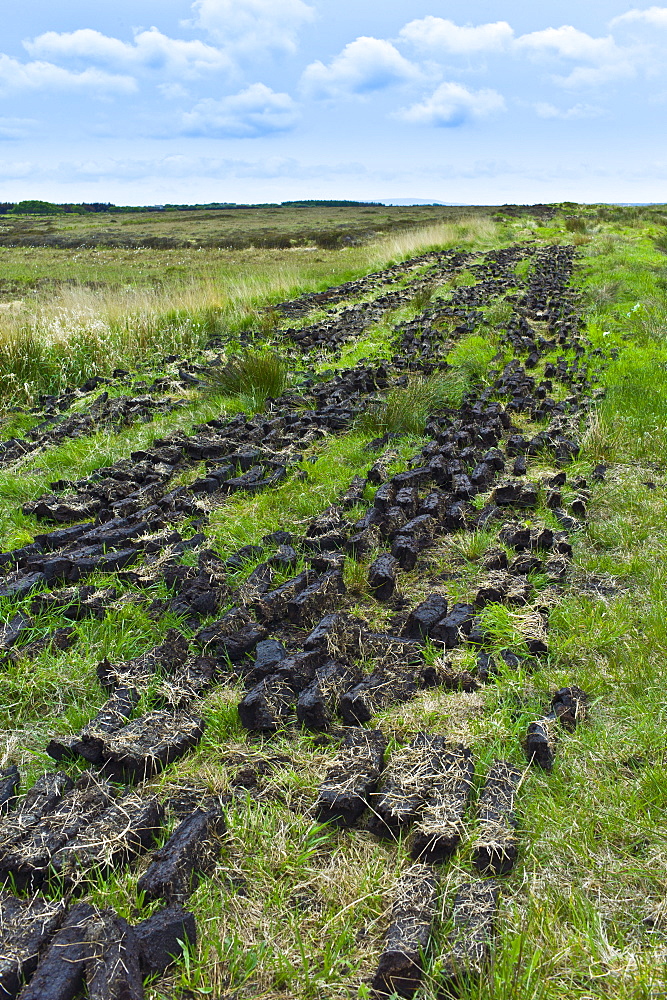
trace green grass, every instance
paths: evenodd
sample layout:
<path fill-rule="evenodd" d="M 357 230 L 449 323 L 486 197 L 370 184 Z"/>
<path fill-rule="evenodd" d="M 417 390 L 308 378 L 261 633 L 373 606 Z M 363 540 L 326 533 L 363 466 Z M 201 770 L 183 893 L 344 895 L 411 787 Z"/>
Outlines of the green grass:
<path fill-rule="evenodd" d="M 412 434 L 417 435 L 423 433 L 428 417 L 444 407 L 458 405 L 470 384 L 463 375 L 455 369 L 424 378 L 413 378 L 406 387 L 391 389 L 385 399 L 367 408 L 359 421 L 359 427 L 367 433 L 381 435 L 387 433 Z"/>
<path fill-rule="evenodd" d="M 215 393 L 229 397 L 238 397 L 246 400 L 255 411 L 261 410 L 268 397 L 276 398 L 282 395 L 287 385 L 289 373 L 289 363 L 271 350 L 256 351 L 243 349 L 237 354 L 232 354 L 224 365 L 212 370 L 208 378 L 209 387 Z"/>
<path fill-rule="evenodd" d="M 427 377 L 412 377 L 406 387 L 397 387 L 388 392 L 385 399 L 367 408 L 359 422 L 360 428 L 367 432 L 380 435 L 385 433 L 422 434 L 429 416 L 446 407 L 459 407 L 464 396 L 475 385 L 482 383 L 491 361 L 496 354 L 496 348 L 486 339 L 480 336 L 470 336 L 463 339 L 447 356 L 447 369 Z"/>
<path fill-rule="evenodd" d="M 527 769 L 518 802 L 520 859 L 514 872 L 504 880 L 491 967 L 483 977 L 462 987 L 461 1000 L 659 1000 L 667 991 L 667 871 L 664 666 L 667 655 L 667 345 L 661 321 L 667 314 L 667 264 L 655 241 L 664 227 L 664 209 L 567 206 L 545 227 L 523 217 L 497 224 L 507 243 L 527 227 L 538 241 L 570 242 L 583 237 L 577 280 L 586 310 L 586 333 L 605 356 L 590 359 L 604 393 L 589 420 L 581 420 L 582 454 L 568 470 L 568 482 L 602 462 L 608 465 L 606 482 L 590 483 L 587 524 L 574 537 L 573 573 L 560 591 L 536 577 L 534 599 L 525 607 L 488 606 L 481 614 L 496 651 L 509 647 L 525 656 L 539 606 L 549 605 L 548 656 L 513 670 L 501 664 L 498 680 L 472 695 L 434 687 L 373 717 L 395 748 L 423 729 L 466 742 L 475 752 L 477 770 L 463 843 L 449 864 L 442 865 L 439 912 L 419 1000 L 436 1000 L 452 898 L 470 863 L 476 828 L 474 804 L 488 766 L 498 756 L 525 765 L 522 741 L 528 723 L 546 709 L 556 688 L 577 683 L 592 696 L 590 720 L 559 740 L 553 773 Z M 365 997 L 381 949 L 395 877 L 407 863 L 406 841 L 380 842 L 362 830 L 339 831 L 317 823 L 311 808 L 336 747 L 293 727 L 269 737 L 247 737 L 235 711 L 243 686 L 229 679 L 211 690 L 197 707 L 208 723 L 201 745 L 151 784 L 164 799 L 184 787 L 230 796 L 226 809 L 229 831 L 217 869 L 202 880 L 189 902 L 198 919 L 200 941 L 167 975 L 146 987 L 149 1000 L 195 997 L 346 1000 Z M 231 495 L 210 512 L 209 543 L 223 556 L 280 528 L 300 533 L 311 519 L 337 500 L 355 474 L 365 474 L 380 452 L 366 450 L 370 439 L 390 428 L 403 435 L 389 443 L 396 453 L 389 473 L 403 469 L 422 446 L 425 416 L 486 379 L 489 368 L 502 366 L 498 328 L 508 320 L 510 303 L 501 297 L 488 305 L 482 327 L 448 351 L 446 375 L 390 391 L 359 426 L 311 445 L 280 487 L 254 496 Z M 102 620 L 77 623 L 78 641 L 71 651 L 0 670 L 1 732 L 6 759 L 18 759 L 27 784 L 48 765 L 43 749 L 49 737 L 81 727 L 104 701 L 94 670 L 102 655 L 120 661 L 154 647 L 178 621 L 167 615 L 156 621 L 146 614 L 150 600 L 169 596 L 162 583 L 144 592 L 120 587 L 127 597 Z M 17 509 L 57 478 L 76 478 L 150 443 L 151 439 L 254 403 L 229 394 L 186 393 L 187 406 L 148 424 L 91 436 L 34 454 L 0 475 L 0 522 L 4 548 L 26 544 L 41 527 Z M 479 585 L 480 559 L 497 542 L 498 522 L 482 530 L 445 537 L 421 555 L 417 569 L 397 579 L 406 610 L 432 592 L 469 601 Z M 364 357 L 383 359 L 395 351 L 395 326 L 424 305 L 414 303 L 337 351 L 305 358 L 303 368 L 352 367 Z M 340 608 L 362 615 L 378 630 L 398 628 L 396 609 L 381 605 L 367 595 L 368 559 L 346 563 Z M 260 264 L 258 280 L 228 313 L 231 342 L 245 322 L 270 346 L 280 340 L 274 321 L 258 322 L 283 285 L 266 288 Z M 115 908 L 133 922 L 151 911 L 135 893 L 139 867 L 95 882 L 86 898 Z M 252 792 L 234 791 L 233 778 L 240 767 L 275 759 Z M 363 269 L 359 250 L 335 251 L 336 274 Z M 301 287 L 325 282 L 326 263 L 303 271 Z M 529 479 L 553 474 L 556 469 L 542 455 L 529 466 Z M 59 614 L 38 620 L 29 638 L 66 623 Z M 474 649 L 450 651 L 458 670 L 474 665 Z M 3 621 L 30 602 L 1 601 Z M 260 558 L 229 579 L 239 584 Z M 568 229 L 566 216 L 575 216 L 586 228 Z M 442 653 L 434 642 L 426 652 L 430 663 Z M 529 424 L 524 415 L 512 415 L 522 433 Z M 55 265 L 49 249 L 44 250 L 44 271 Z M 102 252 L 88 252 L 91 274 Z M 554 523 L 541 506 L 534 519 Z M 492 237 L 476 232 L 480 248 Z M 90 581 L 117 585 L 113 576 Z M 366 501 L 348 516 L 361 517 Z"/>

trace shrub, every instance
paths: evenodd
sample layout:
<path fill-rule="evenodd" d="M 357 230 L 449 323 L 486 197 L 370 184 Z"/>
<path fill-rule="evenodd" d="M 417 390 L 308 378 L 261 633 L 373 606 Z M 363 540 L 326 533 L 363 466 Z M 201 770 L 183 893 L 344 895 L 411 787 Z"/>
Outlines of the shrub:
<path fill-rule="evenodd" d="M 587 229 L 585 219 L 578 216 L 566 216 L 564 224 L 567 231 L 574 233 L 585 233 Z"/>

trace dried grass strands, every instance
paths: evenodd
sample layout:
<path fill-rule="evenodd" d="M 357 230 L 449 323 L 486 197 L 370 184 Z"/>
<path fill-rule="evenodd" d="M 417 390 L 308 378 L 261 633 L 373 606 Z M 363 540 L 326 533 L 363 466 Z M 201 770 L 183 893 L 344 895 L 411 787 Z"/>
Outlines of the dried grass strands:
<path fill-rule="evenodd" d="M 423 958 L 430 941 L 432 924 L 435 916 L 439 878 L 435 869 L 417 862 L 402 873 L 396 886 L 391 912 L 391 921 L 377 971 L 372 986 L 380 996 L 396 993 L 403 997 L 412 997 L 419 987 L 423 970 Z"/>
<path fill-rule="evenodd" d="M 474 773 L 474 764 L 472 752 L 462 744 L 447 751 L 443 760 L 442 772 L 434 781 L 427 798 L 422 816 L 414 831 L 410 851 L 413 858 L 433 863 L 442 861 L 451 855 L 459 844 L 464 833 L 463 818 L 468 804 Z"/>

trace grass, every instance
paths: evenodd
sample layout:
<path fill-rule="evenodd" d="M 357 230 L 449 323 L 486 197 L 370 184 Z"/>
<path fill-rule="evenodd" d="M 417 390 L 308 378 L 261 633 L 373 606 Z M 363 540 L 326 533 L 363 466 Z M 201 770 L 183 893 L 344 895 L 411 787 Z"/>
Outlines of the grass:
<path fill-rule="evenodd" d="M 604 393 L 580 428 L 583 450 L 567 476 L 589 478 L 588 522 L 573 538 L 575 568 L 561 592 L 538 584 L 533 603 L 519 609 L 490 604 L 481 614 L 495 648 L 526 652 L 525 641 L 538 627 L 537 607 L 549 603 L 548 656 L 515 670 L 500 664 L 498 681 L 473 694 L 431 688 L 373 718 L 396 748 L 424 728 L 467 743 L 475 752 L 477 771 L 463 843 L 450 863 L 442 866 L 439 912 L 419 1000 L 435 1000 L 453 895 L 467 873 L 476 832 L 475 803 L 487 768 L 496 756 L 526 765 L 521 743 L 528 723 L 545 711 L 556 688 L 576 682 L 593 698 L 589 721 L 560 738 L 552 774 L 527 769 L 518 802 L 520 859 L 513 874 L 504 879 L 492 963 L 483 977 L 462 987 L 461 1000 L 656 1000 L 667 992 L 667 874 L 664 663 L 667 656 L 667 430 L 667 346 L 659 325 L 667 305 L 667 267 L 655 241 L 658 210 L 574 206 L 531 230 L 539 241 L 569 242 L 584 233 L 568 230 L 565 214 L 583 218 L 586 230 L 577 280 L 586 305 L 587 335 L 603 355 L 590 357 Z M 279 1000 L 364 998 L 382 945 L 395 878 L 407 863 L 406 842 L 380 842 L 362 830 L 340 831 L 317 823 L 311 806 L 336 748 L 296 728 L 249 740 L 235 710 L 243 686 L 229 679 L 211 690 L 197 707 L 208 723 L 202 745 L 152 783 L 164 799 L 184 787 L 231 796 L 225 808 L 229 831 L 218 868 L 201 882 L 189 902 L 199 921 L 199 943 L 164 977 L 146 987 L 149 1000 L 197 997 Z M 426 441 L 421 436 L 428 413 L 456 402 L 474 384 L 484 385 L 490 366 L 501 367 L 499 333 L 512 305 L 500 298 L 487 306 L 482 327 L 450 349 L 443 375 L 391 390 L 359 427 L 314 443 L 279 488 L 252 496 L 231 495 L 211 512 L 207 541 L 223 556 L 282 527 L 299 532 L 377 460 L 380 452 L 367 450 L 370 439 L 390 428 L 403 436 L 389 442 L 397 453 L 389 473 L 404 469 Z M 4 757 L 20 761 L 26 785 L 48 764 L 43 748 L 50 736 L 80 727 L 104 700 L 94 675 L 98 658 L 126 659 L 154 646 L 177 621 L 167 615 L 155 622 L 146 612 L 151 599 L 169 596 L 162 583 L 143 593 L 121 586 L 125 598 L 101 621 L 77 622 L 78 643 L 64 655 L 43 654 L 29 666 L 4 664 L 0 676 Z M 29 542 L 41 526 L 19 512 L 20 503 L 41 493 L 52 478 L 77 478 L 170 432 L 245 406 L 241 381 L 215 396 L 189 391 L 186 408 L 112 435 L 101 433 L 32 455 L 0 476 L 0 524 L 4 549 Z M 406 611 L 432 592 L 469 601 L 478 586 L 481 556 L 497 543 L 498 524 L 491 521 L 483 531 L 453 534 L 422 554 L 416 570 L 398 575 Z M 232 336 L 246 324 L 272 345 L 281 341 L 274 317 L 261 329 L 262 308 L 293 288 L 325 281 L 312 270 L 280 276 L 267 292 L 263 269 L 216 306 L 215 330 L 223 316 Z M 340 608 L 364 615 L 379 631 L 395 628 L 397 609 L 373 602 L 367 594 L 368 558 L 346 562 Z M 396 314 L 325 359 L 317 354 L 306 363 L 351 367 L 363 357 L 387 358 L 394 350 Z M 88 897 L 134 921 L 149 912 L 135 893 L 139 868 L 96 881 Z M 471 248 L 524 231 L 524 218 L 469 230 Z M 237 769 L 276 759 L 249 792 L 233 788 Z M 147 313 L 178 301 L 163 294 L 128 293 L 124 304 L 144 302 Z M 336 277 L 362 266 L 362 250 L 337 251 Z M 37 620 L 29 639 L 65 623 L 62 615 Z M 102 290 L 78 290 L 67 301 L 103 302 Z M 475 651 L 449 651 L 458 669 L 473 666 Z M 403 235 L 396 256 L 434 238 Z M 529 465 L 529 478 L 556 472 L 542 457 Z M 3 621 L 30 602 L 1 601 Z M 608 465 L 605 482 L 593 482 L 589 473 L 599 461 Z M 197 302 L 182 299 L 182 319 L 196 315 Z M 512 414 L 521 433 L 530 423 L 524 414 Z M 157 334 L 148 351 L 167 351 Z M 113 576 L 91 581 L 119 585 Z M 348 515 L 361 517 L 366 501 Z M 431 644 L 430 661 L 443 652 Z M 269 354 L 269 371 L 281 370 Z M 250 561 L 234 584 L 256 565 Z"/>
<path fill-rule="evenodd" d="M 429 416 L 446 406 L 458 405 L 470 384 L 456 370 L 424 378 L 412 378 L 406 387 L 393 389 L 388 392 L 385 399 L 369 407 L 359 419 L 359 428 L 366 432 L 381 435 L 386 433 L 409 434 L 418 435 L 423 433 Z"/>
<path fill-rule="evenodd" d="M 427 377 L 412 377 L 406 387 L 391 389 L 384 399 L 367 408 L 359 421 L 360 428 L 367 432 L 380 435 L 386 433 L 411 434 L 417 435 L 422 434 L 429 416 L 446 407 L 459 407 L 464 396 L 474 386 L 482 382 L 492 360 L 496 354 L 496 348 L 486 339 L 480 336 L 467 336 L 447 356 L 447 369 Z"/>
<path fill-rule="evenodd" d="M 268 397 L 276 398 L 282 395 L 288 382 L 289 366 L 287 361 L 271 350 L 255 351 L 243 348 L 238 354 L 231 355 L 225 364 L 211 372 L 208 378 L 208 385 L 213 392 L 228 397 L 240 397 L 247 400 L 250 406 L 256 411 L 262 409 Z"/>
<path fill-rule="evenodd" d="M 465 216 L 455 223 L 444 221 L 436 225 L 424 226 L 389 236 L 378 242 L 376 251 L 378 264 L 383 260 L 400 261 L 412 256 L 432 250 L 437 250 L 464 244 L 473 244 L 480 247 L 491 246 L 498 237 L 498 226 L 488 215 L 481 214 Z"/>
<path fill-rule="evenodd" d="M 399 236 L 376 239 L 368 244 L 310 253 L 297 247 L 270 252 L 252 249 L 242 253 L 215 248 L 193 251 L 188 246 L 176 251 L 149 247 L 133 250 L 109 249 L 69 252 L 43 249 L 41 259 L 35 247 L 0 248 L 0 288 L 18 308 L 0 309 L 0 363 L 5 376 L 0 391 L 0 403 L 29 403 L 40 393 L 58 392 L 93 375 L 142 364 L 147 357 L 187 354 L 202 348 L 214 335 L 229 339 L 243 329 L 270 335 L 278 323 L 276 314 L 266 313 L 266 306 L 350 278 L 445 243 L 497 239 L 497 228 L 485 212 L 460 222 L 407 230 Z M 79 216 L 66 220 L 76 227 L 91 225 L 89 217 Z M 411 215 L 399 212 L 401 229 L 410 224 Z M 32 261 L 49 261 L 46 276 Z M 45 226 L 61 225 L 61 217 L 47 217 Z M 166 224 L 152 213 L 146 224 Z M 28 225 L 24 218 L 6 224 Z M 188 223 L 179 217 L 173 224 Z M 58 255 L 67 259 L 66 269 Z"/>
<path fill-rule="evenodd" d="M 447 355 L 447 362 L 469 387 L 483 383 L 487 372 L 497 353 L 497 343 L 492 336 L 471 335 L 463 338 Z"/>
<path fill-rule="evenodd" d="M 198 281 L 175 286 L 168 290 L 139 288 L 113 289 L 62 288 L 47 299 L 36 301 L 29 309 L 0 315 L 0 361 L 5 377 L 0 397 L 7 401 L 31 401 L 39 392 L 57 392 L 97 374 L 107 374 L 117 367 L 144 365 L 147 357 L 154 360 L 167 355 L 187 355 L 203 347 L 212 337 L 252 327 L 261 328 L 265 319 L 258 309 L 258 304 L 290 297 L 299 289 L 301 276 L 298 267 L 279 266 L 270 270 L 260 269 L 243 277 L 229 278 L 222 284 Z"/>

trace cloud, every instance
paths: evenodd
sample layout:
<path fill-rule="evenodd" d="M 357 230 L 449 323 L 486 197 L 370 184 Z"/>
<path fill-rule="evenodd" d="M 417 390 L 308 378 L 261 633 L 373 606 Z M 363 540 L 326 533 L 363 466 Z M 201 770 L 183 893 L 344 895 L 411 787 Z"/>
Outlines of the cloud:
<path fill-rule="evenodd" d="M 433 16 L 408 22 L 401 30 L 399 36 L 402 41 L 408 42 L 423 50 L 436 51 L 460 55 L 483 52 L 501 51 L 506 50 L 514 37 L 514 31 L 507 22 L 501 21 L 475 26 L 459 26 L 449 20 Z"/>
<path fill-rule="evenodd" d="M 276 93 L 262 83 L 255 83 L 239 93 L 219 100 L 207 98 L 198 102 L 191 111 L 184 115 L 182 133 L 193 136 L 253 138 L 272 133 L 291 130 L 300 118 L 297 105 L 287 93 Z"/>
<path fill-rule="evenodd" d="M 613 19 L 610 23 L 610 27 L 614 27 L 630 23 L 640 23 L 659 28 L 667 28 L 667 8 L 661 7 L 653 6 L 644 10 L 637 9 L 633 9 Z"/>
<path fill-rule="evenodd" d="M 575 67 L 568 76 L 553 76 L 555 82 L 566 87 L 595 86 L 617 79 L 631 77 L 637 73 L 636 63 L 639 53 L 635 50 L 618 46 L 612 35 L 596 38 L 569 25 L 556 28 L 549 28 L 520 36 L 514 43 L 516 52 L 525 52 L 541 60 L 550 55 L 562 59 L 588 63 L 589 65 Z"/>
<path fill-rule="evenodd" d="M 595 38 L 569 25 L 565 25 L 557 28 L 552 27 L 520 36 L 516 41 L 517 48 L 531 50 L 538 54 L 549 50 L 561 57 L 573 59 L 583 59 L 599 62 L 613 59 L 618 53 L 618 49 L 614 40 L 610 35 L 603 38 Z"/>
<path fill-rule="evenodd" d="M 274 50 L 292 53 L 296 51 L 298 31 L 305 24 L 314 19 L 315 9 L 301 0 L 197 0 L 192 4 L 195 18 L 183 24 L 203 29 L 226 49 L 238 55 Z"/>
<path fill-rule="evenodd" d="M 37 121 L 33 119 L 16 118 L 6 117 L 0 117 L 0 139 L 15 139 L 22 138 L 33 132 L 38 125 Z"/>
<path fill-rule="evenodd" d="M 82 60 L 86 62 L 100 63 L 123 69 L 165 72 L 176 75 L 190 77 L 197 76 L 204 72 L 230 70 L 231 61 L 228 55 L 219 49 L 198 40 L 187 41 L 168 37 L 155 28 L 137 33 L 130 44 L 88 28 L 65 33 L 47 32 L 30 41 L 24 42 L 24 46 L 32 56 L 64 60 Z"/>
<path fill-rule="evenodd" d="M 506 110 L 505 100 L 499 93 L 491 89 L 472 91 L 459 83 L 445 82 L 439 86 L 431 96 L 422 102 L 396 112 L 394 117 L 411 124 L 444 127 L 458 127 L 471 119 L 486 117 L 492 114 Z"/>
<path fill-rule="evenodd" d="M 179 83 L 177 82 L 170 82 L 168 83 L 160 84 L 157 88 L 164 97 L 169 100 L 181 100 L 190 96 L 188 90 Z"/>
<path fill-rule="evenodd" d="M 545 102 L 538 102 L 532 105 L 539 117 L 548 119 L 574 120 L 595 118 L 605 115 L 604 109 L 596 106 L 583 103 L 579 103 L 567 109 L 560 109 L 552 104 Z"/>
<path fill-rule="evenodd" d="M 48 62 L 38 61 L 23 63 L 4 54 L 0 54 L 0 95 L 16 91 L 35 91 L 40 90 L 63 91 L 82 91 L 86 93 L 131 94 L 137 90 L 137 83 L 132 77 L 125 75 L 113 75 L 97 69 L 88 68 L 80 72 L 72 72 Z"/>
<path fill-rule="evenodd" d="M 271 157 L 249 160 L 233 158 L 201 157 L 175 154 L 157 158 L 93 158 L 65 161 L 16 161 L 0 160 L 0 179 L 12 179 L 28 177 L 56 179 L 62 182 L 88 180 L 100 181 L 119 180 L 126 181 L 150 179 L 174 179 L 190 181 L 194 178 L 209 178 L 218 181 L 222 178 L 281 178 L 310 179 L 343 176 L 359 177 L 369 172 L 361 162 L 319 163 L 307 164 L 292 157 Z"/>
<path fill-rule="evenodd" d="M 398 84 L 414 81 L 421 78 L 420 70 L 401 55 L 391 42 L 373 37 L 361 36 L 346 46 L 332 61 L 328 66 L 320 61 L 312 62 L 303 73 L 301 85 L 305 95 L 314 98 L 329 98 L 344 95 L 362 95 Z"/>

